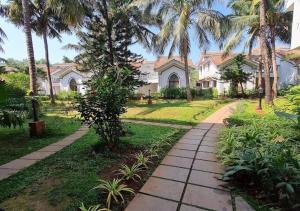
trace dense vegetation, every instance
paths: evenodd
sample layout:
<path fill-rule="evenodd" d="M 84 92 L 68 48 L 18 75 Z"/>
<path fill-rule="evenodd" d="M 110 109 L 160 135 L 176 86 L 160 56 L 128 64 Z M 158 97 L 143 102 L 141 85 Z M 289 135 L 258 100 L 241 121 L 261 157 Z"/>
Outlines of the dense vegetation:
<path fill-rule="evenodd" d="M 224 175 L 224 179 L 231 181 L 239 187 L 257 198 L 270 202 L 272 206 L 279 206 L 283 209 L 295 209 L 299 208 L 300 190 L 300 158 L 299 154 L 300 146 L 300 129 L 298 123 L 295 118 L 289 118 L 291 115 L 276 115 L 277 111 L 294 112 L 299 108 L 299 104 L 288 100 L 298 98 L 299 94 L 293 95 L 294 91 L 299 89 L 299 85 L 286 92 L 290 93 L 285 97 L 277 100 L 274 108 L 269 107 L 265 108 L 267 113 L 260 115 L 255 113 L 255 104 L 251 103 L 245 103 L 241 104 L 234 115 L 225 122 L 229 125 L 223 132 L 218 148 L 218 154 L 222 162 L 229 167 Z"/>

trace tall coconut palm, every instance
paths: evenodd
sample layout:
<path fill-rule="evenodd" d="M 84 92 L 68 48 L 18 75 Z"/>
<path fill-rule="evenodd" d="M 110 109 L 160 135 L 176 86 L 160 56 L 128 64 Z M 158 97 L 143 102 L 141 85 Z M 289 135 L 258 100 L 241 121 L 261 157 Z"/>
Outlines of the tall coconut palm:
<path fill-rule="evenodd" d="M 259 1 L 259 5 L 260 25 L 260 48 L 263 62 L 264 66 L 265 92 L 265 100 L 267 104 L 271 104 L 273 103 L 271 86 L 270 73 L 270 63 L 267 40 L 268 34 L 268 28 L 266 14 L 266 0 L 254 0 L 254 2 L 255 2 Z"/>
<path fill-rule="evenodd" d="M 35 96 L 37 93 L 37 76 L 35 62 L 33 46 L 32 40 L 31 27 L 30 17 L 31 17 L 29 5 L 29 0 L 22 0 L 22 14 L 24 22 L 24 30 L 26 38 L 27 51 L 29 63 L 29 67 L 30 83 L 30 89 L 33 93 Z"/>
<path fill-rule="evenodd" d="M 170 58 L 177 49 L 185 65 L 185 70 L 187 93 L 187 99 L 189 102 L 192 98 L 190 88 L 188 57 L 190 53 L 191 45 L 191 30 L 195 31 L 197 42 L 200 48 L 207 47 L 210 42 L 210 34 L 218 41 L 222 38 L 222 26 L 225 26 L 226 20 L 224 16 L 219 12 L 212 9 L 213 0 L 201 0 L 203 1 L 195 0 L 137 0 L 136 4 L 144 7 L 146 13 L 152 11 L 156 12 L 157 16 L 161 18 L 162 22 L 154 47 L 156 52 L 163 54 L 166 50 L 168 46 L 170 46 L 169 53 Z"/>
<path fill-rule="evenodd" d="M 260 23 L 259 12 L 256 8 L 252 8 L 252 10 L 250 10 L 253 0 L 233 0 L 229 2 L 229 7 L 233 8 L 234 13 L 230 15 L 231 23 L 231 29 L 234 33 L 230 37 L 227 42 L 224 48 L 224 55 L 228 54 L 237 46 L 244 41 L 245 34 L 248 38 L 246 42 L 244 46 L 249 48 L 249 54 L 251 54 L 254 45 L 256 41 L 259 41 L 260 33 Z M 275 41 L 278 39 L 284 42 L 289 42 L 290 38 L 290 31 L 292 16 L 290 12 L 283 11 L 283 0 L 268 0 L 267 9 L 267 23 L 269 28 L 268 33 L 268 47 L 270 52 L 272 52 L 271 56 L 272 62 L 272 67 L 274 76 L 273 89 L 273 94 L 275 98 L 277 95 L 277 90 L 278 72 L 276 62 L 276 50 Z M 260 70 L 258 75 L 261 75 Z"/>
<path fill-rule="evenodd" d="M 30 2 L 29 6 L 31 13 L 30 19 L 32 28 L 38 36 L 41 36 L 44 42 L 45 57 L 46 63 L 48 80 L 49 84 L 49 91 L 52 103 L 56 103 L 55 102 L 52 85 L 52 81 L 50 71 L 50 65 L 48 43 L 48 37 L 52 38 L 56 38 L 61 42 L 61 33 L 64 32 L 71 33 L 70 25 L 74 26 L 81 22 L 84 15 L 84 8 L 83 4 L 79 1 L 74 1 L 66 0 L 62 1 L 54 0 L 36 0 Z M 25 23 L 20 13 L 22 13 L 22 7 L 20 7 L 20 0 L 11 0 L 9 6 L 10 10 L 9 17 L 12 22 L 21 27 Z M 74 4 L 77 9 L 74 9 Z"/>
<path fill-rule="evenodd" d="M 272 87 L 273 93 L 273 97 L 277 99 L 278 91 L 278 69 L 276 59 L 276 38 L 279 37 L 281 41 L 288 43 L 290 42 L 293 16 L 292 12 L 286 12 L 284 9 L 284 1 L 282 0 L 269 0 L 268 2 L 267 17 L 269 29 L 269 34 L 271 53 L 272 66 L 274 79 Z"/>

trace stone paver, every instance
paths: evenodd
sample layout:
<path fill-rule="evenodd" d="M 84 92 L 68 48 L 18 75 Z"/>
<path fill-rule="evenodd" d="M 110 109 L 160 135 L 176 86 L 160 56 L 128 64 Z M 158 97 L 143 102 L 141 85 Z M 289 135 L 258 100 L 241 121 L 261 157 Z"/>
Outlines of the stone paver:
<path fill-rule="evenodd" d="M 152 195 L 161 197 L 167 199 L 176 200 L 174 201 L 179 201 L 184 188 L 184 183 L 163 179 L 151 177 L 149 179 L 141 189 L 140 192 Z"/>
<path fill-rule="evenodd" d="M 216 151 L 216 147 L 208 146 L 201 145 L 199 148 L 198 152 L 204 152 L 215 153 Z"/>
<path fill-rule="evenodd" d="M 160 126 L 171 127 L 181 129 L 192 129 L 192 126 L 182 125 L 175 124 L 163 123 L 155 122 L 151 122 L 139 120 L 137 120 L 123 119 L 122 122 L 134 123 L 138 124 L 151 125 L 156 126 Z"/>
<path fill-rule="evenodd" d="M 187 150 L 196 151 L 198 147 L 198 145 L 187 144 L 177 143 L 174 147 L 174 148 L 179 149 Z"/>
<path fill-rule="evenodd" d="M 220 175 L 218 174 L 211 173 L 207 172 L 199 171 L 192 170 L 190 177 L 188 182 L 192 184 L 193 184 L 210 187 L 220 189 L 224 189 L 224 187 L 226 184 L 225 182 L 219 179 Z"/>
<path fill-rule="evenodd" d="M 126 209 L 126 211 L 175 211 L 179 203 L 171 201 L 162 199 L 155 197 L 150 196 L 138 193 Z"/>
<path fill-rule="evenodd" d="M 26 155 L 18 159 L 11 161 L 10 162 L 0 166 L 0 180 L 6 179 L 7 178 L 23 169 L 28 167 L 45 158 L 59 151 L 65 147 L 71 144 L 78 139 L 87 133 L 88 129 L 88 127 L 84 126 L 82 126 L 78 131 L 74 133 L 63 139 L 62 140 L 47 146 L 41 149 Z"/>
<path fill-rule="evenodd" d="M 168 154 L 169 155 L 181 157 L 192 158 L 194 158 L 194 156 L 196 152 L 194 151 L 185 150 L 177 149 L 173 148 Z"/>
<path fill-rule="evenodd" d="M 184 182 L 186 181 L 189 173 L 189 170 L 187 169 L 175 167 L 169 166 L 165 166 L 161 165 L 154 171 L 153 176 L 169 179 L 174 180 L 175 180 L 179 181 Z"/>
<path fill-rule="evenodd" d="M 170 156 L 167 155 L 163 160 L 161 163 L 161 164 L 173 166 L 178 167 L 187 168 L 191 168 L 193 160 L 194 159 L 180 157 Z"/>
<path fill-rule="evenodd" d="M 204 209 L 199 208 L 190 206 L 183 204 L 182 203 L 180 210 L 181 211 L 204 211 Z"/>
<path fill-rule="evenodd" d="M 213 153 L 203 152 L 199 151 L 198 153 L 197 151 L 196 158 L 197 159 L 203 160 L 216 162 L 217 160 L 217 158 L 215 154 Z"/>
<path fill-rule="evenodd" d="M 228 192 L 223 191 L 200 186 L 192 185 L 188 184 L 184 195 L 183 202 L 183 203 L 198 206 L 203 208 L 224 211 L 232 211 L 232 205 L 230 193 Z"/>
<path fill-rule="evenodd" d="M 126 209 L 126 211 L 198 211 L 207 210 L 226 211 L 233 210 L 231 194 L 226 188 L 226 183 L 218 179 L 225 169 L 217 162 L 217 158 L 215 152 L 220 130 L 224 127 L 222 123 L 223 119 L 230 115 L 230 108 L 235 106 L 235 103 L 225 106 L 196 126 L 183 136 L 162 161 L 152 175 Z"/>
<path fill-rule="evenodd" d="M 224 172 L 224 168 L 219 163 L 210 161 L 200 160 L 195 160 L 192 168 L 195 170 L 207 171 L 208 172 L 217 173 L 222 174 Z"/>

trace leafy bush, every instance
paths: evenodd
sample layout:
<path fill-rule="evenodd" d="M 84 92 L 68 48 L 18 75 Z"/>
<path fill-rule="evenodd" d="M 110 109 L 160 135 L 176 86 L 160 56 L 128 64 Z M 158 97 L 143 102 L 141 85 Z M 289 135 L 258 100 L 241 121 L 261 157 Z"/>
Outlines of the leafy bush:
<path fill-rule="evenodd" d="M 264 197 L 273 202 L 279 202 L 280 207 L 291 208 L 300 202 L 300 161 L 299 150 L 300 132 L 294 129 L 295 122 L 279 118 L 273 113 L 262 116 L 240 109 L 241 112 L 235 113 L 228 123 L 229 127 L 224 130 L 221 136 L 221 140 L 218 145 L 218 156 L 225 165 L 229 166 L 224 175 L 224 179 L 230 180 L 244 188 L 256 189 L 258 192 L 262 193 Z"/>
<path fill-rule="evenodd" d="M 76 95 L 77 97 L 77 92 L 73 91 L 62 91 L 60 92 L 56 95 L 56 98 L 59 100 L 71 100 L 75 99 Z"/>
<path fill-rule="evenodd" d="M 161 90 L 161 96 L 165 99 L 185 99 L 186 97 L 186 88 L 164 88 L 162 89 Z M 191 91 L 193 98 L 200 97 L 212 99 L 213 98 L 217 98 L 218 96 L 218 92 L 216 88 L 209 88 L 207 89 L 191 89 Z"/>
<path fill-rule="evenodd" d="M 23 90 L 6 83 L 7 82 L 0 82 L 0 126 L 3 127 L 11 127 L 22 126 L 24 123 L 26 118 L 27 108 L 25 98 L 25 91 Z"/>
<path fill-rule="evenodd" d="M 22 72 L 16 72 L 18 73 L 1 74 L 0 77 L 4 79 L 6 84 L 10 85 L 15 90 L 19 90 L 23 92 L 28 93 L 29 91 L 29 75 Z"/>
<path fill-rule="evenodd" d="M 115 67 L 113 68 L 108 68 L 105 76 L 95 77 L 91 80 L 87 82 L 87 91 L 85 95 L 79 95 L 76 99 L 77 103 L 76 106 L 84 120 L 86 122 L 94 126 L 97 134 L 101 137 L 101 139 L 110 150 L 115 150 L 117 146 L 120 137 L 124 135 L 124 132 L 120 118 L 120 115 L 126 112 L 126 104 L 128 101 L 130 93 L 136 88 L 134 80 L 130 80 L 132 72 L 126 68 L 119 68 Z"/>

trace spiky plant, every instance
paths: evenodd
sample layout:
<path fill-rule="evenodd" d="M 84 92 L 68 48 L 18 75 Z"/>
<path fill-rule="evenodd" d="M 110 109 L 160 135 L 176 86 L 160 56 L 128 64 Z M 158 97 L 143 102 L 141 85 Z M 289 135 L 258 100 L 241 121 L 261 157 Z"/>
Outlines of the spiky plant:
<path fill-rule="evenodd" d="M 148 164 L 153 162 L 150 161 L 150 157 L 141 152 L 139 154 L 138 152 L 135 156 L 137 160 L 137 164 L 142 167 L 147 168 L 148 168 Z"/>
<path fill-rule="evenodd" d="M 90 206 L 92 207 L 86 208 L 85 206 L 82 202 L 81 205 L 79 208 L 81 211 L 111 211 L 109 209 L 105 208 L 100 208 L 100 205 Z"/>
<path fill-rule="evenodd" d="M 126 193 L 133 193 L 134 195 L 134 190 L 128 187 L 124 184 L 122 184 L 122 180 L 120 179 L 113 179 L 112 181 L 100 180 L 99 179 L 100 184 L 93 189 L 99 189 L 103 191 L 103 192 L 107 194 L 107 198 L 106 200 L 107 204 L 107 208 L 110 209 L 111 207 L 112 200 L 113 200 L 117 203 L 119 203 L 120 198 L 122 202 L 124 202 L 124 198 L 123 194 Z"/>
<path fill-rule="evenodd" d="M 117 174 L 123 177 L 121 178 L 128 181 L 129 180 L 137 181 L 138 180 L 136 179 L 141 180 L 141 177 L 137 174 L 142 171 L 141 166 L 137 164 L 133 164 L 132 166 L 128 166 L 124 164 L 123 163 L 121 167 L 117 172 L 119 173 Z"/>

